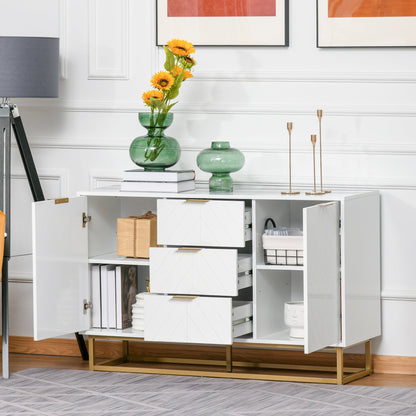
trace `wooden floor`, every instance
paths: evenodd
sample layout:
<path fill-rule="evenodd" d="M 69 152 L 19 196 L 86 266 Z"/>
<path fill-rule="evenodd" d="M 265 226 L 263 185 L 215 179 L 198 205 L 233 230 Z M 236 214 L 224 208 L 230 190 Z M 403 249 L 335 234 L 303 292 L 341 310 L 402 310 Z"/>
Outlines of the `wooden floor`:
<path fill-rule="evenodd" d="M 53 356 L 26 354 L 10 354 L 10 374 L 28 368 L 46 368 L 71 369 L 88 370 L 88 362 L 76 357 Z M 357 385 L 378 386 L 400 387 L 407 388 L 416 388 L 416 375 L 374 374 L 349 384 Z"/>

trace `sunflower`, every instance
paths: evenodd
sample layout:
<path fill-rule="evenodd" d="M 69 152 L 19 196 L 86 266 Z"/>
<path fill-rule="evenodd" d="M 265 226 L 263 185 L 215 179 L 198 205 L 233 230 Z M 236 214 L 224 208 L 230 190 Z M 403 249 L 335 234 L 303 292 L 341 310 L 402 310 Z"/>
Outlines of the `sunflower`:
<path fill-rule="evenodd" d="M 170 73 L 163 71 L 161 71 L 157 73 L 152 77 L 151 82 L 152 86 L 160 90 L 169 90 L 172 86 L 174 82 L 174 78 Z"/>
<path fill-rule="evenodd" d="M 186 41 L 184 40 L 174 39 L 166 43 L 168 46 L 173 53 L 179 56 L 186 56 L 190 54 L 195 52 L 195 50 L 192 44 L 192 43 Z"/>
<path fill-rule="evenodd" d="M 183 62 L 184 65 L 189 68 L 193 67 L 196 63 L 196 62 L 193 58 L 189 56 L 186 56 L 182 58 Z"/>
<path fill-rule="evenodd" d="M 172 73 L 174 77 L 176 77 L 181 74 L 183 68 L 176 66 L 170 72 Z M 184 70 L 184 75 L 183 80 L 193 77 L 192 73 L 190 71 Z"/>
<path fill-rule="evenodd" d="M 162 92 L 158 90 L 151 90 L 143 93 L 142 98 L 143 99 L 145 103 L 150 105 L 150 98 L 154 98 L 159 100 L 163 100 L 163 92 Z"/>

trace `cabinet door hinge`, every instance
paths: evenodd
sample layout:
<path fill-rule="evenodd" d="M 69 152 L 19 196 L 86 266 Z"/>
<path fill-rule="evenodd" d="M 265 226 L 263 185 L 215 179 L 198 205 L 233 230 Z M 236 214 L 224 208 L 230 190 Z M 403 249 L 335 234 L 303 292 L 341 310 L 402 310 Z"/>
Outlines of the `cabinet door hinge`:
<path fill-rule="evenodd" d="M 92 302 L 88 301 L 85 298 L 83 301 L 83 314 L 86 314 L 88 309 L 92 309 L 93 307 L 93 306 Z"/>
<path fill-rule="evenodd" d="M 91 221 L 91 216 L 87 216 L 84 211 L 82 214 L 82 227 L 85 228 L 87 223 Z"/>
<path fill-rule="evenodd" d="M 339 219 L 339 227 L 341 230 L 341 219 Z"/>

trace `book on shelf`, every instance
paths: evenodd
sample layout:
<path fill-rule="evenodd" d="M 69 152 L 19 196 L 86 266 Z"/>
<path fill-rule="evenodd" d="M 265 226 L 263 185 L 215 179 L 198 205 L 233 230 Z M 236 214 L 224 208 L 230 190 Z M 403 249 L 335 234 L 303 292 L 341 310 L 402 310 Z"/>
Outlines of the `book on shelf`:
<path fill-rule="evenodd" d="M 92 293 L 92 306 L 93 304 L 92 313 L 92 327 L 97 328 L 101 328 L 101 293 L 100 270 L 100 265 L 93 265 L 91 271 L 92 289 L 91 287 Z"/>
<path fill-rule="evenodd" d="M 116 309 L 116 329 L 124 329 L 132 326 L 132 307 L 136 300 L 136 296 L 138 292 L 138 270 L 137 266 L 129 265 L 120 265 L 115 268 L 116 284 L 116 303 L 115 301 Z"/>
<path fill-rule="evenodd" d="M 181 192 L 193 190 L 195 189 L 195 180 L 185 180 L 187 181 L 173 182 L 161 182 L 147 181 L 123 181 L 121 185 L 121 191 L 135 191 L 139 192 L 143 191 L 152 192 Z"/>
<path fill-rule="evenodd" d="M 116 274 L 114 266 L 109 266 L 107 269 L 108 296 L 108 328 L 116 328 Z"/>
<path fill-rule="evenodd" d="M 178 182 L 190 180 L 195 180 L 195 170 L 176 170 L 154 171 L 146 171 L 142 169 L 133 169 L 124 171 L 124 181 L 140 181 L 163 182 Z"/>
<path fill-rule="evenodd" d="M 115 265 L 101 265 L 100 268 L 101 297 L 101 328 L 115 328 L 115 319 L 116 321 L 115 312 Z"/>
<path fill-rule="evenodd" d="M 108 294 L 107 271 L 107 265 L 101 265 L 100 268 L 100 272 L 101 294 L 101 328 L 107 328 L 108 326 Z"/>

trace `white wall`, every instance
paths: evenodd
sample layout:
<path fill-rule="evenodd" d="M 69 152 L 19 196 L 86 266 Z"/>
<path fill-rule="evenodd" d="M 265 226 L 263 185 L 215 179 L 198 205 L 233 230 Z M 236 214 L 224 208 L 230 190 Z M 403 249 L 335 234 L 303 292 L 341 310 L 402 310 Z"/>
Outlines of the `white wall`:
<path fill-rule="evenodd" d="M 290 47 L 201 47 L 196 49 L 197 66 L 194 79 L 187 81 L 181 90 L 173 124 L 168 132 L 180 141 L 183 152 L 178 168 L 196 168 L 195 156 L 213 140 L 228 140 L 246 155 L 246 164 L 241 171 L 233 175 L 235 181 L 245 184 L 260 183 L 269 186 L 287 184 L 287 121 L 293 121 L 293 184 L 304 190 L 313 184 L 310 136 L 319 129 L 315 110 L 323 108 L 324 183 L 328 189 L 380 189 L 382 193 L 382 288 L 383 336 L 375 342 L 374 353 L 386 355 L 416 355 L 416 332 L 412 330 L 416 307 L 416 278 L 413 265 L 416 223 L 416 48 L 316 49 L 315 1 L 290 1 Z M 7 2 L 0 0 L 0 13 L 8 25 L 0 27 L 0 35 L 21 34 L 52 36 L 59 34 L 61 41 L 61 71 L 60 98 L 51 100 L 17 100 L 45 192 L 47 197 L 74 196 L 76 192 L 120 180 L 123 170 L 134 167 L 128 156 L 128 147 L 133 138 L 144 133 L 137 120 L 137 112 L 144 109 L 139 96 L 148 89 L 151 75 L 163 67 L 163 51 L 155 46 L 155 8 L 153 0 L 48 0 Z M 30 262 L 19 256 L 10 262 L 11 335 L 31 335 Z M 12 250 L 14 254 L 30 253 L 30 195 L 16 147 L 13 147 L 13 213 Z M 197 180 L 206 181 L 209 175 L 198 171 Z M 37 16 L 35 25 L 31 16 L 34 2 Z"/>

